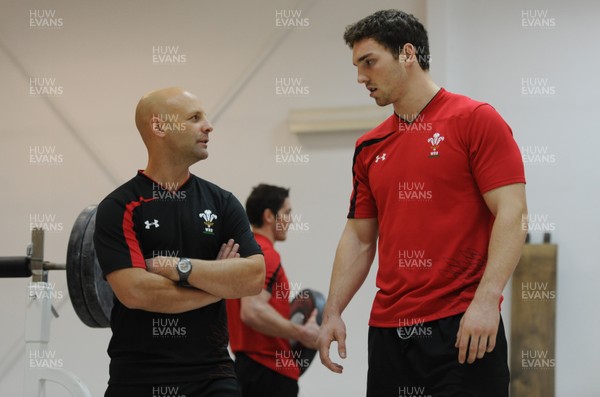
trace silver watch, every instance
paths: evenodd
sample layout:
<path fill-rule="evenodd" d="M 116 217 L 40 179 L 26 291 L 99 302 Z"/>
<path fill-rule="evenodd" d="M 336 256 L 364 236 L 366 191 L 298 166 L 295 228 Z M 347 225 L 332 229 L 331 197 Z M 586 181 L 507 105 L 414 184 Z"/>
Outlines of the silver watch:
<path fill-rule="evenodd" d="M 179 280 L 178 284 L 181 286 L 190 286 L 188 279 L 192 269 L 192 264 L 189 258 L 181 257 L 177 264 L 177 269 L 179 276 Z"/>

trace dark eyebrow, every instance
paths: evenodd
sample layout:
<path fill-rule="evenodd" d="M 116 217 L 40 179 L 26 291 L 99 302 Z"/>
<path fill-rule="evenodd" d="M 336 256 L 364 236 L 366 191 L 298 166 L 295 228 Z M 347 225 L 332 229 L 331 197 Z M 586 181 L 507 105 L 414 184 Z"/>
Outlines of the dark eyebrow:
<path fill-rule="evenodd" d="M 357 59 L 357 63 L 360 63 L 368 57 L 372 55 L 373 54 L 369 52 L 369 53 L 366 54 Z M 355 63 L 352 64 L 355 66 L 357 66 L 357 64 Z"/>

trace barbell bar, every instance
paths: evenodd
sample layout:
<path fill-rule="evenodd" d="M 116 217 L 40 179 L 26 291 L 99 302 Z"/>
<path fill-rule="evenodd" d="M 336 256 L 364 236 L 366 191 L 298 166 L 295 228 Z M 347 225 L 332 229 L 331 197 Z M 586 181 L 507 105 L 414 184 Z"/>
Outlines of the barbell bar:
<path fill-rule="evenodd" d="M 105 328 L 110 326 L 110 315 L 113 305 L 114 295 L 111 288 L 104 278 L 96 256 L 93 241 L 93 236 L 95 227 L 96 205 L 90 205 L 79 214 L 71 230 L 67 248 L 66 264 L 58 264 L 43 260 L 44 239 L 44 229 L 33 229 L 31 243 L 28 248 L 26 256 L 0 257 L 0 277 L 4 278 L 25 277 L 32 277 L 32 282 L 46 282 L 49 270 L 66 270 L 67 285 L 71 302 L 77 315 L 84 324 L 93 328 Z"/>

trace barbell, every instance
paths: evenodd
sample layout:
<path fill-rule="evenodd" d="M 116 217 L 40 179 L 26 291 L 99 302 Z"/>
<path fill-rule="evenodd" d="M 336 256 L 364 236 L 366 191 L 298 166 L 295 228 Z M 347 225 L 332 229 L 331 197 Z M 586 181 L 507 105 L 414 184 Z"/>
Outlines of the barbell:
<path fill-rule="evenodd" d="M 110 326 L 110 314 L 113 306 L 114 296 L 112 289 L 103 276 L 95 251 L 93 238 L 97 205 L 90 205 L 79 214 L 75 221 L 69 237 L 66 259 L 66 264 L 59 264 L 43 261 L 43 255 L 44 233 L 43 229 L 32 229 L 32 243 L 28 248 L 26 256 L 16 257 L 0 257 L 0 277 L 32 277 L 34 282 L 47 281 L 47 274 L 49 270 L 66 270 L 67 285 L 71 302 L 78 317 L 85 325 L 95 328 L 105 328 Z"/>

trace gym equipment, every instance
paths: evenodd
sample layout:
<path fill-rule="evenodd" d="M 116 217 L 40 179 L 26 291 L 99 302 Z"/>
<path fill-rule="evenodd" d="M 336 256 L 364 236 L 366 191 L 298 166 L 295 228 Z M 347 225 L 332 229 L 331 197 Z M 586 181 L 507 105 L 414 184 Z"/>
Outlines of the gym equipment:
<path fill-rule="evenodd" d="M 73 397 L 92 397 L 91 393 L 87 387 L 75 374 L 61 367 L 52 367 L 45 362 L 44 358 L 53 357 L 52 352 L 48 349 L 51 315 L 58 316 L 52 305 L 53 287 L 48 281 L 48 271 L 55 269 L 64 269 L 64 265 L 57 265 L 43 261 L 44 239 L 44 231 L 40 229 L 32 229 L 32 241 L 28 248 L 26 257 L 8 257 L 0 258 L 0 277 L 27 277 L 32 276 L 32 281 L 27 287 L 29 300 L 27 305 L 25 331 L 25 359 L 26 365 L 24 381 L 24 397 L 45 395 L 45 382 L 53 382 L 61 385 L 67 389 Z"/>
<path fill-rule="evenodd" d="M 77 315 L 85 325 L 95 328 L 105 328 L 110 326 L 110 314 L 113 305 L 114 295 L 109 285 L 103 277 L 96 255 L 93 242 L 93 236 L 95 227 L 96 205 L 91 205 L 84 209 L 77 218 L 71 231 L 67 249 L 66 264 L 57 264 L 45 261 L 42 256 L 33 256 L 34 249 L 40 248 L 42 253 L 43 246 L 43 230 L 33 229 L 31 248 L 25 257 L 0 257 L 0 277 L 28 277 L 33 276 L 32 282 L 47 281 L 48 270 L 66 270 L 68 290 L 71 302 Z M 34 239 L 34 235 L 42 235 Z"/>
<path fill-rule="evenodd" d="M 70 298 L 76 313 L 83 323 L 94 328 L 110 327 L 110 316 L 114 301 L 114 294 L 108 283 L 104 278 L 95 252 L 93 238 L 97 206 L 91 205 L 84 209 L 77 218 L 71 232 L 68 245 L 66 270 L 67 274 L 67 281 Z"/>
<path fill-rule="evenodd" d="M 51 315 L 59 317 L 52 304 L 54 293 L 52 284 L 48 283 L 48 271 L 53 270 L 66 270 L 70 299 L 79 318 L 88 326 L 101 328 L 110 326 L 110 312 L 112 308 L 114 295 L 108 284 L 103 278 L 94 250 L 93 237 L 95 222 L 96 206 L 92 205 L 83 210 L 76 220 L 70 235 L 67 252 L 66 264 L 57 264 L 44 261 L 44 229 L 33 228 L 31 242 L 27 249 L 26 257 L 0 257 L 0 277 L 6 278 L 23 277 L 32 277 L 31 283 L 27 287 L 29 301 L 27 305 L 25 335 L 25 360 L 26 364 L 24 390 L 24 397 L 45 395 L 45 382 L 53 382 L 64 386 L 73 397 L 92 397 L 91 393 L 85 384 L 72 372 L 60 367 L 51 367 L 44 358 L 53 357 L 53 353 L 48 349 Z"/>
<path fill-rule="evenodd" d="M 520 261 L 512 276 L 510 369 L 511 367 L 511 395 L 515 396 L 536 395 L 551 397 L 555 397 L 556 330 L 557 268 L 558 245 L 550 243 L 551 237 L 549 233 L 545 233 L 542 244 L 525 244 Z"/>
<path fill-rule="evenodd" d="M 317 291 L 310 289 L 304 289 L 298 293 L 290 303 L 290 320 L 297 324 L 305 324 L 308 320 L 315 307 L 317 310 L 317 323 L 321 326 L 323 313 L 326 302 L 324 295 Z M 307 348 L 298 341 L 292 340 L 291 345 L 293 351 L 292 356 L 296 357 L 296 361 L 300 369 L 300 375 L 304 374 L 312 362 L 317 352 L 316 350 Z"/>

